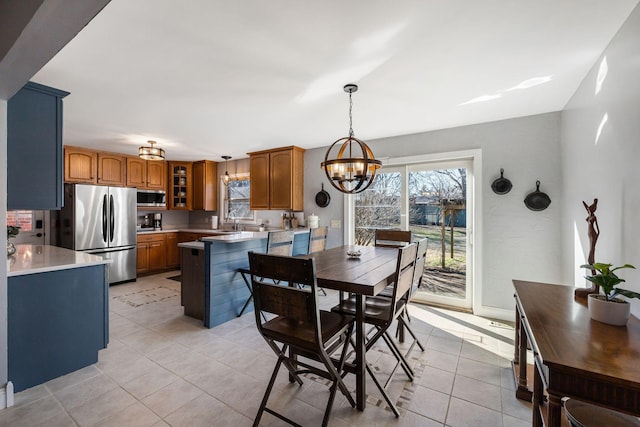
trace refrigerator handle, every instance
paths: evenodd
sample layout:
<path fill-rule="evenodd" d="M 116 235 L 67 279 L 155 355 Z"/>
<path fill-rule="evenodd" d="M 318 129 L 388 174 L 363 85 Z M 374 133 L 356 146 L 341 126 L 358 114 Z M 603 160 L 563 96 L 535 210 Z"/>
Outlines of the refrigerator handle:
<path fill-rule="evenodd" d="M 104 242 L 107 242 L 107 196 L 105 195 L 103 196 L 102 217 L 102 233 Z"/>
<path fill-rule="evenodd" d="M 110 232 L 109 241 L 113 243 L 114 235 L 115 220 L 114 203 L 114 199 L 113 195 L 110 195 L 110 203 L 109 207 L 110 215 Z"/>

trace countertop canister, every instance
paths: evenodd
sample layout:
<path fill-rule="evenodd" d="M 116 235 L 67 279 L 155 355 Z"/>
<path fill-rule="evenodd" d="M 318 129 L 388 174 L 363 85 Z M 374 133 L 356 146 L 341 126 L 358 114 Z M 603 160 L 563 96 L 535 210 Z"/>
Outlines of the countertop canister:
<path fill-rule="evenodd" d="M 319 217 L 314 214 L 312 214 L 307 217 L 307 224 L 309 228 L 318 228 L 319 224 Z"/>

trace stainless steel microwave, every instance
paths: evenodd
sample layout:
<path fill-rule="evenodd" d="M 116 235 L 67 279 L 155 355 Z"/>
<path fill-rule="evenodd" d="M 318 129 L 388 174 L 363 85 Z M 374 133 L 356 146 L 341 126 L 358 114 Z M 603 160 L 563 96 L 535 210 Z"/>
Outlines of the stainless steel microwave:
<path fill-rule="evenodd" d="M 149 190 L 137 189 L 137 207 L 166 207 L 166 192 L 161 190 Z"/>

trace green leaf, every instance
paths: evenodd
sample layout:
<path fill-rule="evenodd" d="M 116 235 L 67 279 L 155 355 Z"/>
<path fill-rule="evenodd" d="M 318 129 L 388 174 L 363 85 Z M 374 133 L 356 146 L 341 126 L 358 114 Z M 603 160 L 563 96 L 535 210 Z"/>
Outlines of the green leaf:
<path fill-rule="evenodd" d="M 633 265 L 629 264 L 624 264 L 624 265 L 617 267 L 611 270 L 612 272 L 619 269 L 626 268 L 630 268 L 635 269 L 635 267 Z"/>
<path fill-rule="evenodd" d="M 640 299 L 640 293 L 637 293 L 633 291 L 618 288 L 615 290 L 617 294 L 620 294 L 628 298 L 636 298 Z"/>

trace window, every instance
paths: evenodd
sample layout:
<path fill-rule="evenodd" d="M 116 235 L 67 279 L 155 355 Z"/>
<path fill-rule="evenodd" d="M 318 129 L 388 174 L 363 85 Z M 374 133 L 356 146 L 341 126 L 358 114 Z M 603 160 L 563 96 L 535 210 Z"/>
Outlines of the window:
<path fill-rule="evenodd" d="M 16 210 L 12 211 L 7 211 L 7 226 L 16 226 L 20 227 L 21 232 L 29 231 L 33 230 L 33 211 L 27 210 Z"/>
<path fill-rule="evenodd" d="M 244 222 L 255 222 L 256 213 L 250 209 L 250 179 L 248 174 L 230 175 L 232 176 L 227 186 L 223 186 L 224 204 L 224 217 L 228 221 L 233 221 L 238 220 Z"/>

